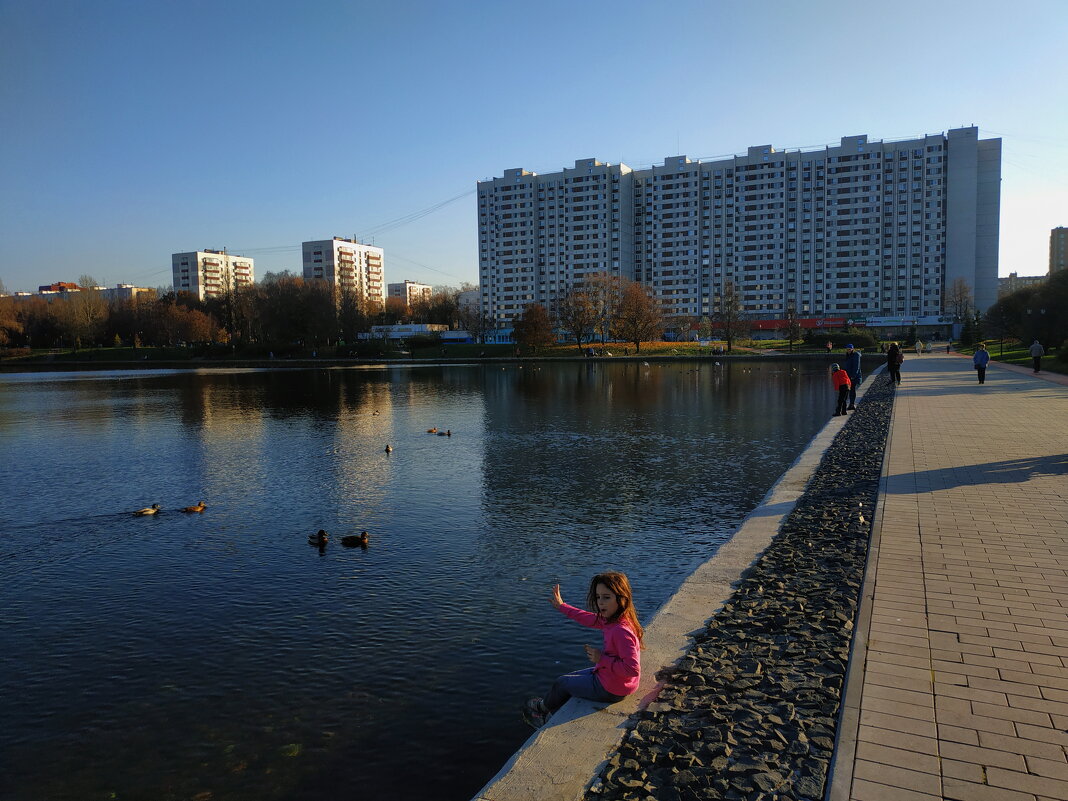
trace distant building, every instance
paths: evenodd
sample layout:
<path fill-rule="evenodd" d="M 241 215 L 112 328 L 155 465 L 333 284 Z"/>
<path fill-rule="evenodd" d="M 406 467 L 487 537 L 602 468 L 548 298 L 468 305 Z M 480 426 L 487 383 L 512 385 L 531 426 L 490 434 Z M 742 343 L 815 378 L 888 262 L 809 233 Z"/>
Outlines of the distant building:
<path fill-rule="evenodd" d="M 306 241 L 302 243 L 303 276 L 305 281 L 324 280 L 341 292 L 354 292 L 361 301 L 371 309 L 380 309 L 384 307 L 384 252 L 382 248 L 359 243 L 355 237 L 348 239 L 336 236 L 327 240 Z"/>
<path fill-rule="evenodd" d="M 394 325 L 373 325 L 369 333 L 358 334 L 361 339 L 376 339 L 401 340 L 416 336 L 426 336 L 448 332 L 448 326 L 441 324 L 398 324 Z"/>
<path fill-rule="evenodd" d="M 124 284 L 120 283 L 113 288 L 98 288 L 102 296 L 109 302 L 118 302 L 134 300 L 139 296 L 147 293 L 151 296 L 155 296 L 155 290 L 150 288 L 139 287 L 129 284 Z"/>
<path fill-rule="evenodd" d="M 480 293 L 478 288 L 460 292 L 457 299 L 459 309 L 471 309 L 478 310 L 480 303 Z"/>
<path fill-rule="evenodd" d="M 46 294 L 68 292 L 77 292 L 81 290 L 78 284 L 69 282 L 56 282 L 49 285 L 41 285 L 38 289 L 38 294 Z"/>
<path fill-rule="evenodd" d="M 1068 227 L 1058 227 L 1051 230 L 1050 242 L 1049 275 L 1068 268 Z"/>
<path fill-rule="evenodd" d="M 480 287 L 483 311 L 500 327 L 508 326 L 533 301 L 546 306 L 596 273 L 638 281 L 649 288 L 669 317 L 698 318 L 716 314 L 728 283 L 740 294 L 744 312 L 752 319 L 784 317 L 790 307 L 803 317 L 843 317 L 861 323 L 868 318 L 937 318 L 944 313 L 945 292 L 958 278 L 965 281 L 982 311 L 997 299 L 1001 139 L 980 139 L 978 128 L 968 127 L 906 140 L 871 140 L 865 135 L 844 136 L 838 144 L 817 149 L 779 151 L 770 145 L 750 146 L 745 153 L 701 163 L 679 154 L 641 171 L 584 158 L 559 171 L 541 175 L 517 168 L 477 184 Z"/>
<path fill-rule="evenodd" d="M 1021 289 L 1043 283 L 1047 280 L 1047 276 L 1019 276 L 1014 271 L 1007 277 L 999 278 L 998 293 L 998 299 L 1013 293 Z"/>
<path fill-rule="evenodd" d="M 423 300 L 429 301 L 432 294 L 432 287 L 428 285 L 406 280 L 401 283 L 391 283 L 387 285 L 388 293 L 388 297 L 393 298 L 399 298 L 403 299 L 406 306 L 411 307 L 416 301 Z"/>
<path fill-rule="evenodd" d="M 222 295 L 231 290 L 251 287 L 254 282 L 254 259 L 247 257 L 230 254 L 225 250 L 207 250 L 172 254 L 172 281 L 175 292 L 188 292 L 194 294 L 201 300 Z"/>

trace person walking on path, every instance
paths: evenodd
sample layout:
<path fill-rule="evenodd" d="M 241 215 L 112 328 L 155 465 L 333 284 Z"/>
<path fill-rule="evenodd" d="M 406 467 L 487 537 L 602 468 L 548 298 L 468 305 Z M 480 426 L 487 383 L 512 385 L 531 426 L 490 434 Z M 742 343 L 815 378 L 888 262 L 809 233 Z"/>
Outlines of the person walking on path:
<path fill-rule="evenodd" d="M 616 703 L 637 690 L 640 678 L 640 654 L 643 638 L 643 629 L 638 620 L 630 585 L 625 573 L 605 572 L 592 577 L 587 596 L 587 604 L 592 611 L 581 610 L 562 602 L 559 583 L 553 586 L 550 602 L 561 613 L 584 626 L 601 630 L 603 634 L 603 649 L 585 645 L 586 656 L 595 666 L 560 676 L 544 699 L 539 697 L 528 699 L 523 710 L 523 717 L 532 727 L 539 728 L 572 696 L 602 702 Z"/>
<path fill-rule="evenodd" d="M 976 351 L 973 357 L 973 365 L 977 372 L 979 384 L 984 384 L 987 366 L 990 359 L 989 353 L 984 343 L 979 343 Z"/>
<path fill-rule="evenodd" d="M 1029 352 L 1033 360 L 1033 369 L 1034 373 L 1040 372 L 1041 358 L 1044 354 L 1044 348 L 1036 338 L 1030 347 Z"/>
<path fill-rule="evenodd" d="M 890 379 L 897 384 L 901 384 L 901 378 L 900 367 L 903 361 L 903 354 L 897 342 L 892 342 L 887 350 L 886 361 L 887 369 Z"/>
<path fill-rule="evenodd" d="M 831 365 L 833 386 L 837 392 L 837 399 L 834 416 L 841 416 L 847 414 L 847 401 L 850 389 L 850 381 L 848 373 L 836 363 Z"/>
<path fill-rule="evenodd" d="M 861 365 L 861 357 L 859 352 L 855 349 L 853 344 L 846 345 L 846 355 L 844 360 L 843 367 L 849 376 L 850 382 L 850 386 L 848 402 L 848 410 L 856 410 L 855 400 L 856 400 L 857 389 L 862 380 Z"/>

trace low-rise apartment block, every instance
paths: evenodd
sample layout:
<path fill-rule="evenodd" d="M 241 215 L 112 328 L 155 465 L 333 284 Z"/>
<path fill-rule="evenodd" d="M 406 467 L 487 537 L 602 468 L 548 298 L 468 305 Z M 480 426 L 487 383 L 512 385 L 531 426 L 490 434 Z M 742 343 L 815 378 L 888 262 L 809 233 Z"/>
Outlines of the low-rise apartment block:
<path fill-rule="evenodd" d="M 352 292 L 370 309 L 380 309 L 384 307 L 384 253 L 382 248 L 359 243 L 355 237 L 348 239 L 336 236 L 331 239 L 302 242 L 303 277 L 305 281 L 318 280 L 326 281 L 340 292 Z"/>
<path fill-rule="evenodd" d="M 255 280 L 254 259 L 238 255 L 230 254 L 225 250 L 206 250 L 172 254 L 172 281 L 175 292 L 188 292 L 197 296 L 200 300 L 223 295 L 231 291 L 251 287 Z"/>
<path fill-rule="evenodd" d="M 969 127 L 902 141 L 871 141 L 864 135 L 843 137 L 838 145 L 812 150 L 777 151 L 770 145 L 751 146 L 744 155 L 704 162 L 677 155 L 642 171 L 585 158 L 558 172 L 540 175 L 517 168 L 478 184 L 478 225 L 481 300 L 484 312 L 505 327 L 533 301 L 548 305 L 593 272 L 625 277 L 649 286 L 669 317 L 692 318 L 715 314 L 728 282 L 740 293 L 744 310 L 753 319 L 784 317 L 790 309 L 802 317 L 842 317 L 856 321 L 884 317 L 938 320 L 947 288 L 959 277 L 968 284 L 980 309 L 988 308 L 997 298 L 1001 139 L 979 139 L 977 127 Z"/>
<path fill-rule="evenodd" d="M 432 287 L 428 285 L 406 280 L 401 283 L 391 283 L 387 285 L 388 293 L 388 297 L 402 299 L 407 307 L 411 307 L 416 301 L 424 300 L 429 301 L 432 295 Z"/>

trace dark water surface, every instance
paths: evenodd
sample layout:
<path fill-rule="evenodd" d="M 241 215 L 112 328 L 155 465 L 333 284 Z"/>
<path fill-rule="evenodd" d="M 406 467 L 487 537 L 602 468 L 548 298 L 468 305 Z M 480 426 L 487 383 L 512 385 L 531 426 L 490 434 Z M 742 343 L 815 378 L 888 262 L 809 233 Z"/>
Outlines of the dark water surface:
<path fill-rule="evenodd" d="M 628 572 L 645 622 L 698 564 L 711 556 L 826 421 L 834 403 L 824 366 L 761 361 L 758 365 L 572 363 L 541 366 L 20 374 L 0 378 L 0 799 L 78 800 L 469 799 L 529 735 L 516 710 L 527 694 L 541 694 L 557 674 L 586 665 L 581 644 L 596 640 L 550 608 L 549 586 L 559 580 L 566 600 L 581 605 L 588 577 L 608 567 Z M 373 540 L 368 550 L 342 548 L 339 536 L 367 529 Z M 323 553 L 307 544 L 307 535 L 323 527 L 334 537 Z M 154 518 L 133 518 L 128 512 L 155 502 L 167 510 Z M 202 499 L 208 504 L 200 516 L 173 511 Z M 431 426 L 454 431 L 452 438 L 426 434 Z"/>

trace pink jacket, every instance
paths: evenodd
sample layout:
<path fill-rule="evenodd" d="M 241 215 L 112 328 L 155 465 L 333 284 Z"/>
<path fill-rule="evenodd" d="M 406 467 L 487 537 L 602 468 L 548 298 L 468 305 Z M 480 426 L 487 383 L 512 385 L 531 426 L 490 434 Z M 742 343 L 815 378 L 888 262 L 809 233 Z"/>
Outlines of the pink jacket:
<path fill-rule="evenodd" d="M 637 689 L 640 679 L 640 643 L 637 636 L 625 621 L 606 623 L 596 614 L 576 608 L 565 603 L 558 608 L 564 615 L 587 627 L 601 629 L 603 634 L 603 644 L 602 655 L 594 669 L 598 679 L 607 692 L 620 696 L 630 695 Z"/>

